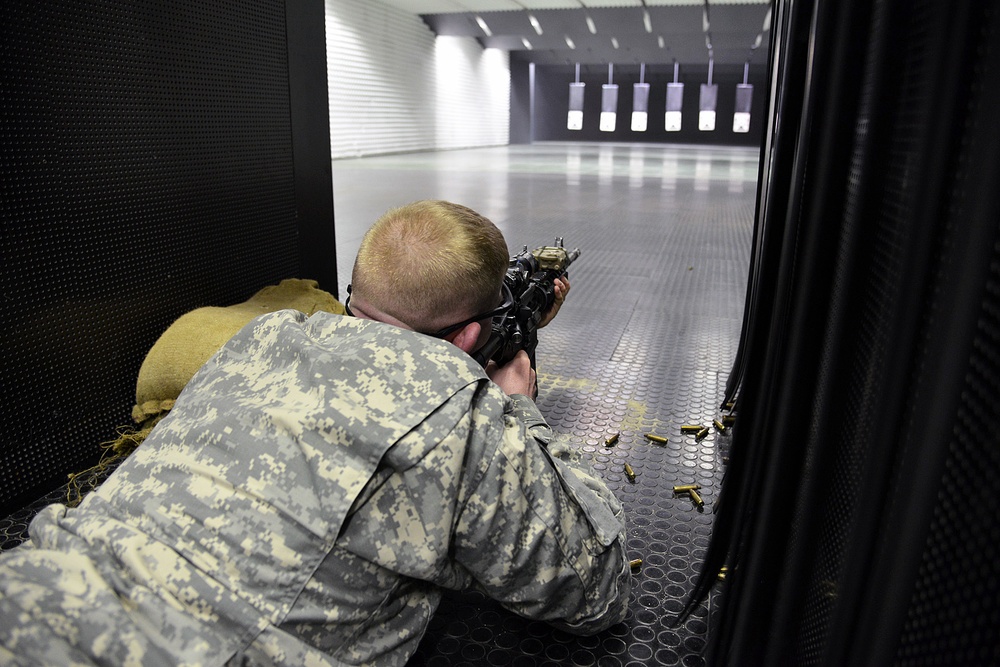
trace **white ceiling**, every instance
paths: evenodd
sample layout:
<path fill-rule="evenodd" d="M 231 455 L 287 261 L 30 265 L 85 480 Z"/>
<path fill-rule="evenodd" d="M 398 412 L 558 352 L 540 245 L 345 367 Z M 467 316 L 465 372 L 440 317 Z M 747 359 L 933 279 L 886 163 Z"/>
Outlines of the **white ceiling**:
<path fill-rule="evenodd" d="M 742 67 L 749 61 L 754 68 L 766 65 L 770 34 L 767 28 L 772 0 L 557 0 L 378 0 L 386 4 L 419 16 L 438 34 L 473 37 L 486 47 L 498 48 L 539 64 L 630 65 L 695 64 L 707 67 L 710 56 L 715 67 Z M 486 23 L 489 34 L 482 28 L 479 19 Z M 535 18 L 538 29 L 529 20 Z"/>
<path fill-rule="evenodd" d="M 380 0 L 385 4 L 418 14 L 465 12 L 511 11 L 524 10 L 599 8 L 643 7 L 642 0 L 567 0 L 385 0 Z M 645 4 L 650 7 L 659 6 L 694 6 L 701 7 L 705 0 L 646 0 Z M 769 5 L 771 0 L 735 0 L 719 1 L 713 0 L 710 5 Z"/>

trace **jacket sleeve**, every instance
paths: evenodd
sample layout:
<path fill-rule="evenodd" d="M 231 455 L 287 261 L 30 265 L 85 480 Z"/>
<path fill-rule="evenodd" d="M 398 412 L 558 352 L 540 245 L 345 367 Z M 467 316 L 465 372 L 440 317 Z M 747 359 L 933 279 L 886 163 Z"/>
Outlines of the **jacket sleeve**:
<path fill-rule="evenodd" d="M 456 559 L 469 571 L 486 593 L 510 610 L 525 617 L 545 621 L 574 634 L 594 634 L 622 620 L 626 614 L 631 578 L 626 554 L 624 514 L 620 503 L 580 456 L 563 438 L 555 437 L 531 400 L 522 395 L 508 400 L 502 419 L 493 419 L 490 426 L 477 425 L 476 435 L 491 439 L 465 501 L 456 529 Z"/>

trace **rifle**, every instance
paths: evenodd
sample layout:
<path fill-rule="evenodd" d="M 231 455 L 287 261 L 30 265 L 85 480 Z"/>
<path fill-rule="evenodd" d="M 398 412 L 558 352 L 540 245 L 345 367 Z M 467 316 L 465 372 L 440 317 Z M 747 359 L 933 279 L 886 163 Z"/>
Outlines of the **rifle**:
<path fill-rule="evenodd" d="M 555 296 L 554 283 L 556 279 L 566 274 L 568 266 L 580 255 L 580 249 L 568 251 L 563 247 L 563 238 L 557 237 L 553 246 L 543 246 L 529 252 L 526 244 L 521 252 L 511 258 L 504 280 L 513 297 L 513 307 L 501 317 L 494 318 L 490 337 L 484 346 L 473 356 L 483 367 L 490 359 L 501 365 L 508 362 L 522 349 L 527 352 L 534 369 L 538 324 L 554 303 Z"/>

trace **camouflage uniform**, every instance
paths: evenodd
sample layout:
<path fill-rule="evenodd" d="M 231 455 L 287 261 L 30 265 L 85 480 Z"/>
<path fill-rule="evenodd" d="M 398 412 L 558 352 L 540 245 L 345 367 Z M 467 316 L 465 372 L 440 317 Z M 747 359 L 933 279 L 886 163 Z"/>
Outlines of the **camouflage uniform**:
<path fill-rule="evenodd" d="M 506 396 L 467 355 L 451 344 L 383 324 L 332 315 L 281 311 L 253 320 L 193 377 L 171 413 L 121 467 L 76 509 L 50 505 L 31 523 L 31 542 L 0 556 L 0 658 L 28 664 L 277 664 L 281 665 L 402 664 L 413 653 L 445 588 L 479 587 L 514 612 L 579 633 L 597 632 L 624 618 L 630 583 L 621 506 L 604 485 L 547 426 L 529 398 Z"/>

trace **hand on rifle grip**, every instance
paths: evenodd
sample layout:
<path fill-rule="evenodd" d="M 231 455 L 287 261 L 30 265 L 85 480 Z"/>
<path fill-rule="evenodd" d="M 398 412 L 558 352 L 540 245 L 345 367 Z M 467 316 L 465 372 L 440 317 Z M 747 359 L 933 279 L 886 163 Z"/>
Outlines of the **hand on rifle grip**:
<path fill-rule="evenodd" d="M 489 361 L 485 369 L 489 378 L 502 389 L 508 395 L 520 394 L 528 396 L 534 400 L 537 395 L 537 379 L 535 370 L 531 366 L 529 356 L 524 350 L 520 350 L 510 361 L 502 366 L 498 366 L 494 361 Z"/>

